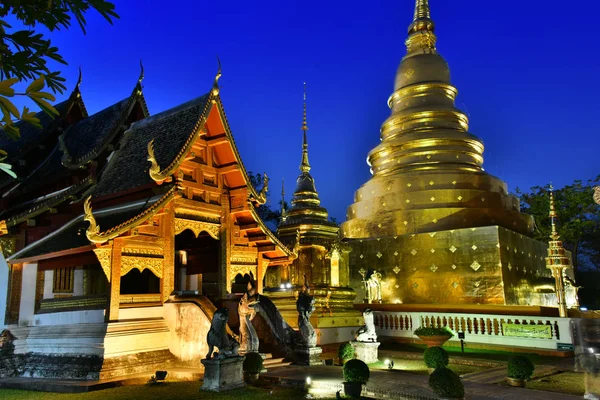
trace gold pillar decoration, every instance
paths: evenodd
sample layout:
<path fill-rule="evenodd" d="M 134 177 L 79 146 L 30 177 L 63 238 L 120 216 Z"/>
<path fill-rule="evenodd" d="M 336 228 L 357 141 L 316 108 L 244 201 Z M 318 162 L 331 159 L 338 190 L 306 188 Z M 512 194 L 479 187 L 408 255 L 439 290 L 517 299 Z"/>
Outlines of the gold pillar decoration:
<path fill-rule="evenodd" d="M 546 265 L 548 269 L 550 269 L 555 280 L 558 308 L 560 317 L 568 317 L 565 292 L 564 275 L 566 269 L 571 266 L 571 259 L 565 255 L 565 250 L 556 229 L 556 221 L 557 215 L 554 202 L 553 187 L 550 185 L 550 210 L 549 214 L 551 221 L 551 231 L 548 252 L 548 257 L 546 257 Z"/>
<path fill-rule="evenodd" d="M 174 205 L 172 202 L 171 204 L 162 216 L 161 227 L 163 242 L 162 276 L 161 281 L 161 302 L 165 302 L 173 291 L 175 286 L 175 234 L 175 216 Z"/>
<path fill-rule="evenodd" d="M 217 290 L 218 298 L 223 299 L 225 298 L 227 293 L 231 293 L 231 249 L 232 243 L 231 238 L 232 226 L 232 221 L 230 211 L 230 203 L 227 195 L 221 195 L 221 203 L 223 206 L 223 215 L 221 218 L 221 223 L 219 235 L 220 241 L 220 257 L 217 275 Z"/>
<path fill-rule="evenodd" d="M 100 264 L 103 271 L 107 278 L 109 283 L 111 279 L 111 265 L 112 247 L 101 247 L 93 250 Z"/>
<path fill-rule="evenodd" d="M 111 267 L 109 283 L 109 302 L 105 318 L 107 322 L 118 321 L 119 317 L 120 299 L 121 268 L 122 248 L 122 239 L 114 239 L 112 246 L 112 251 L 110 261 Z"/>

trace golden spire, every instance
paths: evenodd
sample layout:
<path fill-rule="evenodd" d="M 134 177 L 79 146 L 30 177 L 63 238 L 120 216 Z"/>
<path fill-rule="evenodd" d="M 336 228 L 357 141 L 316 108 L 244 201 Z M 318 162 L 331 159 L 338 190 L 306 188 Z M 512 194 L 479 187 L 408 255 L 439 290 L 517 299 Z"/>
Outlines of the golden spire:
<path fill-rule="evenodd" d="M 435 52 L 435 48 L 436 38 L 433 32 L 435 26 L 430 14 L 429 1 L 427 0 L 416 0 L 413 20 L 409 27 L 408 32 L 409 36 L 406 43 L 409 55 L 415 51 L 422 53 Z"/>
<path fill-rule="evenodd" d="M 301 130 L 303 131 L 303 140 L 302 159 L 300 169 L 303 172 L 309 172 L 311 168 L 309 163 L 308 156 L 307 133 L 308 128 L 307 124 L 306 97 L 306 82 L 304 82 L 304 93 L 303 100 L 304 100 L 303 107 L 303 121 Z"/>
<path fill-rule="evenodd" d="M 285 221 L 285 197 L 284 184 L 284 180 L 282 177 L 282 184 L 281 197 L 282 195 L 281 202 L 281 215 L 280 217 L 281 221 Z"/>
<path fill-rule="evenodd" d="M 556 224 L 555 220 L 557 216 L 555 208 L 555 205 L 553 191 L 553 187 L 551 183 L 550 186 L 549 190 L 550 202 L 550 207 L 549 216 L 551 220 L 551 232 L 550 237 L 553 241 L 557 241 L 559 238 L 559 236 L 556 229 Z"/>

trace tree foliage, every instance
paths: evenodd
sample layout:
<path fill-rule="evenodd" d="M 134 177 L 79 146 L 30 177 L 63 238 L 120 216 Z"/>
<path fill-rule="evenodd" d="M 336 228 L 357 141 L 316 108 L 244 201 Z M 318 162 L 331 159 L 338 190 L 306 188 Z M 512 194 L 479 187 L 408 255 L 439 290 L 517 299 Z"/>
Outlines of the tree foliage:
<path fill-rule="evenodd" d="M 267 202 L 257 208 L 257 212 L 261 219 L 270 226 L 270 228 L 274 227 L 276 231 L 279 224 L 281 216 L 281 199 L 278 203 L 278 209 L 274 210 L 272 209 L 270 199 L 270 194 L 268 191 L 267 196 Z M 263 188 L 264 180 L 263 174 L 258 173 L 256 174 L 248 170 L 248 173 L 252 186 L 258 191 Z M 285 202 L 284 205 L 287 210 L 287 202 Z"/>
<path fill-rule="evenodd" d="M 554 190 L 554 194 L 557 217 L 557 229 L 565 248 L 572 252 L 574 268 L 600 268 L 600 206 L 593 201 L 594 186 L 600 184 L 600 175 L 598 177 L 585 183 L 577 179 L 573 184 Z M 534 239 L 547 242 L 551 231 L 551 224 L 549 216 L 549 193 L 550 185 L 532 187 L 529 192 L 522 192 L 517 187 L 516 192 L 521 201 L 521 211 L 533 216 L 535 221 Z"/>
<path fill-rule="evenodd" d="M 35 103 L 39 108 L 54 118 L 58 113 L 51 104 L 56 99 L 52 93 L 42 91 L 45 87 L 56 93 L 62 93 L 66 88 L 61 72 L 52 70 L 48 63 L 50 61 L 66 65 L 66 61 L 61 56 L 57 47 L 51 45 L 51 41 L 35 30 L 40 25 L 52 32 L 69 28 L 74 18 L 84 33 L 86 24 L 85 13 L 94 8 L 110 23 L 119 16 L 115 13 L 113 4 L 104 0 L 5 0 L 0 3 L 0 110 L 2 114 L 0 126 L 5 134 L 16 140 L 20 138 L 19 121 L 41 127 L 35 112 L 31 112 L 26 106 L 20 112 L 10 98 L 17 96 L 25 96 Z M 27 29 L 14 29 L 5 19 L 11 15 Z M 32 81 L 23 92 L 16 92 L 13 86 L 25 81 Z M 0 168 L 15 177 L 10 165 L 0 162 Z M 7 156 L 6 152 L 0 149 L 0 161 L 4 160 Z"/>

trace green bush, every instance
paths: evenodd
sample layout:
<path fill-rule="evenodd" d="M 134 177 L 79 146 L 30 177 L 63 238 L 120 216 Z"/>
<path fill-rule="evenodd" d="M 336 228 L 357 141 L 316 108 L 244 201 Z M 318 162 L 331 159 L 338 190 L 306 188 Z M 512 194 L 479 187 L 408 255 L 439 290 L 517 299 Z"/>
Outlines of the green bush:
<path fill-rule="evenodd" d="M 343 360 L 348 360 L 354 358 L 354 347 L 349 343 L 343 343 L 338 349 L 338 358 L 342 359 Z"/>
<path fill-rule="evenodd" d="M 448 336 L 452 337 L 455 335 L 449 329 L 445 327 L 441 328 L 429 327 L 420 327 L 414 331 L 414 334 L 418 336 Z"/>
<path fill-rule="evenodd" d="M 359 383 L 364 384 L 368 381 L 370 376 L 370 372 L 368 366 L 362 361 L 357 359 L 354 359 L 347 361 L 343 368 L 343 377 L 345 382 L 352 383 Z"/>
<path fill-rule="evenodd" d="M 459 377 L 451 370 L 442 366 L 441 368 L 436 368 L 434 372 L 429 377 L 429 386 L 437 396 L 451 398 L 460 398 L 464 397 L 464 387 Z"/>
<path fill-rule="evenodd" d="M 508 360 L 507 376 L 511 378 L 527 380 L 532 376 L 535 368 L 532 362 L 527 357 L 520 355 L 515 355 Z"/>
<path fill-rule="evenodd" d="M 436 346 L 432 347 L 426 349 L 424 353 L 424 361 L 428 368 L 435 368 L 446 367 L 449 362 L 449 357 L 447 352 L 441 347 Z"/>
<path fill-rule="evenodd" d="M 252 352 L 245 355 L 245 359 L 243 363 L 243 371 L 249 373 L 253 374 L 262 372 L 263 366 L 263 359 L 259 353 Z"/>

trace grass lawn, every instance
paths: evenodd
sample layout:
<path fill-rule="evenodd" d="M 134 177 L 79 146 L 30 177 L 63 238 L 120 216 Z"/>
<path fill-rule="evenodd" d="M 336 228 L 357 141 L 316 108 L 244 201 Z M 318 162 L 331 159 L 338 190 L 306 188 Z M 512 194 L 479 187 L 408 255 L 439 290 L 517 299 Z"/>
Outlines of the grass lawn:
<path fill-rule="evenodd" d="M 0 399 L 21 400 L 127 400 L 135 399 L 152 400 L 174 399 L 183 400 L 200 400 L 204 399 L 225 400 L 263 400 L 267 398 L 271 400 L 283 400 L 302 399 L 306 396 L 304 391 L 285 388 L 278 388 L 266 389 L 253 387 L 220 393 L 200 392 L 201 382 L 167 382 L 160 385 L 154 385 L 126 386 L 84 393 L 78 393 L 72 394 L 40 392 L 6 389 L 0 389 Z M 269 394 L 272 389 L 273 394 Z"/>
<path fill-rule="evenodd" d="M 422 360 L 417 360 L 395 359 L 391 358 L 394 362 L 394 370 L 400 370 L 417 374 L 428 375 L 428 369 Z M 459 376 L 464 374 L 481 371 L 488 368 L 484 367 L 450 363 L 447 367 L 453 371 Z M 369 365 L 370 370 L 378 369 L 387 369 L 387 367 L 382 360 L 376 363 L 370 364 Z"/>
<path fill-rule="evenodd" d="M 447 342 L 443 347 L 449 354 L 450 357 L 454 356 L 458 356 L 466 358 L 474 358 L 497 361 L 507 361 L 512 356 L 518 353 L 496 350 L 470 349 L 467 344 L 464 354 L 463 352 L 462 354 L 460 346 L 452 346 Z M 387 343 L 381 345 L 380 350 L 415 352 L 423 353 L 426 347 L 425 345 L 402 343 Z M 550 361 L 556 361 L 558 357 L 544 356 L 536 354 L 528 354 L 522 354 L 526 356 L 535 364 L 543 364 Z"/>
<path fill-rule="evenodd" d="M 583 373 L 569 372 L 560 373 L 533 380 L 527 382 L 527 388 L 532 389 L 542 390 L 562 393 L 582 396 L 585 392 L 584 379 Z"/>

